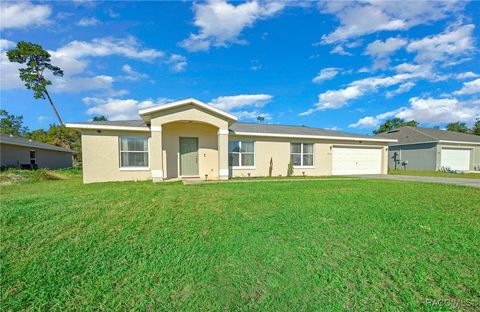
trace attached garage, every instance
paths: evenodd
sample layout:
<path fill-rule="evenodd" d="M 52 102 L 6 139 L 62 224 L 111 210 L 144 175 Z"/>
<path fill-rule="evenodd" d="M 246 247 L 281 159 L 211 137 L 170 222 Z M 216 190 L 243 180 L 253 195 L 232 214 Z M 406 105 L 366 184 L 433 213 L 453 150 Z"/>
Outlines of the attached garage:
<path fill-rule="evenodd" d="M 332 147 L 332 175 L 350 175 L 373 174 L 382 174 L 382 148 L 369 148 L 347 147 Z"/>
<path fill-rule="evenodd" d="M 464 171 L 468 171 L 470 167 L 470 161 L 471 149 L 447 148 L 441 148 L 441 167 L 446 167 L 455 170 Z"/>

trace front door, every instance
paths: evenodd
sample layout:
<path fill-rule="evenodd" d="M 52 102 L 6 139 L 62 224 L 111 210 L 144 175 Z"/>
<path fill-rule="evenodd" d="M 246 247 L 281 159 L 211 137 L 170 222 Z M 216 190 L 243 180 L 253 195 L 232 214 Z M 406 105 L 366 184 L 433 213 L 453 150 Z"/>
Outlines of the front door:
<path fill-rule="evenodd" d="M 198 138 L 194 138 L 180 137 L 180 170 L 181 176 L 198 176 Z"/>

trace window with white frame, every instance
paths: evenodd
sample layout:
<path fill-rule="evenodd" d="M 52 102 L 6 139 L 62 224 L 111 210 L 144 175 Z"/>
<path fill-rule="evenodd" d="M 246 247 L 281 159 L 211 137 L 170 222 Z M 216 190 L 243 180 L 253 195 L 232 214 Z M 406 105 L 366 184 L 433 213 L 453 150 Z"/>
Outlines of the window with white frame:
<path fill-rule="evenodd" d="M 254 141 L 248 141 L 230 140 L 229 143 L 229 166 L 236 167 L 254 167 Z"/>
<path fill-rule="evenodd" d="M 148 137 L 120 137 L 120 167 L 148 167 Z"/>
<path fill-rule="evenodd" d="M 313 144 L 311 143 L 291 143 L 290 145 L 291 149 L 290 156 L 291 161 L 294 167 L 309 167 L 313 166 Z"/>

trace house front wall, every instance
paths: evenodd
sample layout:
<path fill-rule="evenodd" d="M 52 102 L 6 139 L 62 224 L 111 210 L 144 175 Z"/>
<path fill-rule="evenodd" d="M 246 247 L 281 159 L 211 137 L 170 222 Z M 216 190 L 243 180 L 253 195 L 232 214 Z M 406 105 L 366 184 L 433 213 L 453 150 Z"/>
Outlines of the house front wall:
<path fill-rule="evenodd" d="M 72 154 L 64 152 L 50 150 L 31 147 L 20 146 L 7 144 L 0 144 L 0 166 L 11 167 L 18 167 L 23 164 L 30 164 L 30 151 L 35 151 L 36 157 L 35 162 L 38 166 L 40 168 L 56 169 L 72 167 Z"/>
<path fill-rule="evenodd" d="M 272 171 L 272 176 L 286 176 L 288 173 L 288 168 L 290 161 L 290 143 L 313 143 L 314 151 L 314 155 L 313 166 L 305 167 L 294 167 L 293 175 L 300 176 L 305 174 L 307 176 L 325 176 L 332 175 L 332 148 L 341 146 L 350 147 L 363 147 L 378 148 L 382 150 L 382 167 L 381 172 L 386 175 L 388 168 L 388 150 L 387 143 L 350 141 L 330 140 L 282 138 L 243 136 L 230 135 L 230 140 L 253 141 L 255 145 L 255 155 L 254 168 L 245 169 L 229 167 L 231 177 L 246 177 L 250 174 L 251 177 L 260 176 L 269 176 L 270 160 L 273 162 Z"/>
<path fill-rule="evenodd" d="M 150 138 L 150 132 L 98 130 L 82 130 L 82 149 L 83 179 L 84 183 L 103 182 L 110 181 L 147 180 L 152 178 L 150 168 L 139 169 L 121 168 L 120 161 L 119 138 L 123 136 L 137 136 Z M 149 162 L 151 162 L 149 154 Z"/>

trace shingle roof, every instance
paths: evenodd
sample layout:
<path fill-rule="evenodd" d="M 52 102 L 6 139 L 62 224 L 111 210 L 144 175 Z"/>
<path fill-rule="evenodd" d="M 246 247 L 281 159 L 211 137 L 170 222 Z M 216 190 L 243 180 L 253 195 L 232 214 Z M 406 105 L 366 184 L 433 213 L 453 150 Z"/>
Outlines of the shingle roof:
<path fill-rule="evenodd" d="M 393 138 L 398 140 L 398 144 L 403 144 L 425 142 L 450 141 L 480 143 L 480 136 L 449 131 L 429 128 L 423 128 L 406 126 L 390 131 L 379 134 L 379 136 L 387 138 Z"/>
<path fill-rule="evenodd" d="M 29 147 L 34 148 L 52 150 L 62 152 L 74 153 L 70 150 L 62 147 L 50 145 L 48 144 L 35 141 L 20 137 L 13 136 L 1 133 L 0 134 L 0 143 L 4 144 L 8 144 L 12 145 Z"/>
<path fill-rule="evenodd" d="M 290 135 L 296 135 L 319 136 L 323 136 L 356 138 L 375 139 L 385 139 L 382 137 L 372 136 L 368 135 L 344 132 L 304 126 L 281 125 L 271 124 L 249 123 L 237 122 L 228 128 L 234 133 L 240 132 L 257 133 L 281 134 Z"/>

